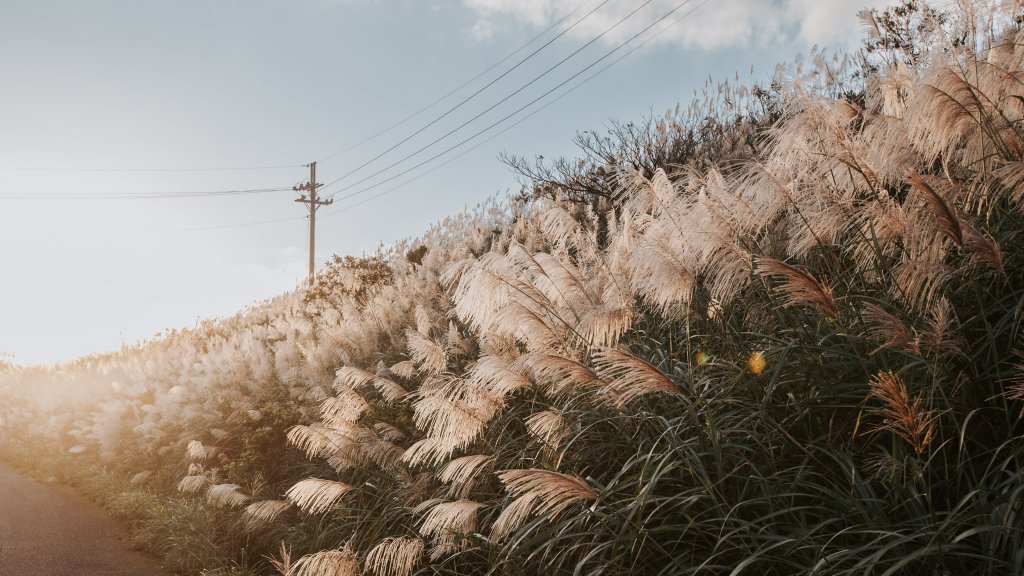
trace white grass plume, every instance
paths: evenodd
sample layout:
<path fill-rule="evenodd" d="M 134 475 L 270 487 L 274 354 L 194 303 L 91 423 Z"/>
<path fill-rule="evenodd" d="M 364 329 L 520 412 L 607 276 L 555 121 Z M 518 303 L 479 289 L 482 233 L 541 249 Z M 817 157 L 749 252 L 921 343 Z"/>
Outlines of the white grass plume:
<path fill-rule="evenodd" d="M 311 514 L 320 514 L 330 510 L 348 493 L 354 488 L 350 485 L 340 482 L 315 478 L 308 478 L 293 485 L 285 494 L 286 498 L 304 511 Z"/>
<path fill-rule="evenodd" d="M 328 397 L 320 404 L 321 420 L 330 427 L 340 427 L 357 422 L 364 412 L 368 409 L 369 405 L 359 393 L 347 387 L 342 387 L 338 392 L 337 396 Z"/>
<path fill-rule="evenodd" d="M 292 507 L 292 502 L 285 500 L 266 500 L 250 504 L 243 512 L 242 517 L 243 522 L 247 530 L 252 531 L 272 523 L 277 517 L 288 509 Z"/>
<path fill-rule="evenodd" d="M 530 433 L 550 449 L 556 449 L 567 439 L 571 436 L 571 431 L 566 422 L 564 415 L 561 411 L 552 409 L 538 412 L 528 417 L 525 422 Z"/>
<path fill-rule="evenodd" d="M 409 360 L 396 363 L 389 368 L 390 372 L 401 378 L 408 379 L 412 378 L 415 372 L 415 362 Z"/>
<path fill-rule="evenodd" d="M 418 531 L 423 535 L 432 538 L 434 548 L 431 553 L 431 559 L 436 560 L 459 549 L 459 539 L 476 531 L 478 511 L 486 505 L 482 503 L 464 499 L 454 501 L 434 503 L 425 514 L 419 524 Z"/>
<path fill-rule="evenodd" d="M 191 440 L 187 446 L 186 452 L 187 460 L 190 462 L 204 462 L 207 457 L 207 451 L 202 443 L 197 440 Z"/>
<path fill-rule="evenodd" d="M 657 393 L 679 396 L 683 394 L 681 388 L 673 381 L 652 365 L 623 351 L 612 348 L 603 348 L 593 353 L 598 375 L 608 383 L 607 390 L 616 403 L 623 406 L 638 398 Z"/>
<path fill-rule="evenodd" d="M 455 494 L 460 497 L 465 497 L 484 470 L 494 462 L 494 457 L 486 455 L 471 455 L 453 459 L 437 472 L 437 480 L 451 485 Z"/>
<path fill-rule="evenodd" d="M 210 486 L 207 492 L 207 502 L 216 507 L 221 507 L 234 508 L 242 505 L 249 501 L 250 497 L 241 491 L 241 487 L 235 484 L 218 484 Z"/>
<path fill-rule="evenodd" d="M 210 482 L 209 477 L 203 474 L 184 476 L 177 486 L 178 491 L 188 494 L 196 494 L 203 490 Z"/>
<path fill-rule="evenodd" d="M 369 551 L 364 562 L 365 571 L 374 576 L 411 576 L 414 570 L 422 561 L 425 546 L 423 540 L 416 538 L 402 538 L 386 538 Z"/>
<path fill-rule="evenodd" d="M 326 550 L 303 556 L 294 565 L 292 572 L 295 576 L 360 576 L 358 556 L 348 545 L 341 549 Z"/>
<path fill-rule="evenodd" d="M 439 374 L 446 369 L 448 361 L 448 355 L 443 347 L 418 331 L 414 330 L 406 330 L 406 336 L 411 356 L 420 370 L 429 374 Z"/>
<path fill-rule="evenodd" d="M 493 525 L 491 535 L 492 540 L 502 540 L 519 527 L 531 516 L 549 513 L 554 516 L 569 508 L 573 503 L 585 501 L 596 501 L 600 495 L 587 482 L 577 477 L 541 469 L 505 470 L 497 475 L 509 491 L 516 499 L 503 510 Z"/>

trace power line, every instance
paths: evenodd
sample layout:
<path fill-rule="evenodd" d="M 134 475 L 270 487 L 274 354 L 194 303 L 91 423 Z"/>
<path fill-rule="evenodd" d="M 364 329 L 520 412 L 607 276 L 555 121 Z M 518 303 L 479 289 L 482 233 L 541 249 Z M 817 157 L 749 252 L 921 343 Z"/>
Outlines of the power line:
<path fill-rule="evenodd" d="M 322 158 L 317 162 L 323 162 L 350 151 L 382 136 L 426 111 L 460 91 L 519 53 L 554 29 L 593 0 L 589 0 L 581 4 L 515 50 L 473 77 L 411 114 L 378 132 L 343 149 Z"/>
<path fill-rule="evenodd" d="M 711 0 L 702 0 L 699 4 L 678 17 L 666 26 L 634 46 L 629 50 L 553 99 L 547 102 L 532 112 L 479 143 L 469 148 L 427 171 L 386 190 L 355 203 L 324 214 L 320 218 L 324 218 L 345 212 L 402 188 L 448 165 L 521 124 L 583 86 L 625 58 L 663 34 L 688 16 L 708 3 Z"/>
<path fill-rule="evenodd" d="M 116 167 L 99 167 L 95 168 L 73 167 L 34 167 L 0 166 L 0 171 L 52 172 L 125 172 L 129 173 L 138 172 L 202 172 L 235 171 L 270 170 L 302 168 L 304 165 L 298 164 L 294 165 L 253 166 L 231 167 L 199 167 L 195 168 L 179 167 L 169 167 L 165 168 L 155 167 L 132 168 Z"/>
<path fill-rule="evenodd" d="M 669 24 L 640 42 L 612 61 L 559 95 L 490 137 L 425 172 L 388 189 L 350 205 L 323 214 L 320 218 L 325 218 L 345 212 L 395 191 L 446 166 L 519 125 L 543 110 L 557 102 L 583 86 L 619 62 L 645 46 L 708 3 L 711 0 L 703 0 L 698 4 L 673 20 Z M 623 43 L 595 63 L 599 62 L 642 35 L 687 4 L 691 0 L 687 0 Z M 188 229 L 184 230 L 206 230 L 242 227 L 306 219 L 300 218 L 281 219 L 222 226 Z M 494 125 L 459 143 L 456 147 L 473 139 L 494 126 Z M 566 83 L 562 83 L 540 97 L 542 98 Z M 518 113 L 522 108 L 502 119 L 499 123 Z M 572 77 L 569 81 L 593 66 L 593 64 Z M 356 195 L 352 194 L 342 199 Z M 450 149 L 441 154 L 447 153 Z"/>
<path fill-rule="evenodd" d="M 671 10 L 600 58 L 549 90 L 497 121 L 439 153 L 399 173 L 378 182 L 336 199 L 343 200 L 363 193 L 404 175 L 442 156 L 479 136 L 509 119 L 568 83 L 606 59 L 631 42 L 682 8 L 693 0 L 683 0 Z M 352 188 L 354 184 L 337 191 L 329 197 L 335 198 L 341 191 Z M 389 167 L 393 167 L 412 156 L 409 156 Z M 430 144 L 435 144 L 445 137 L 442 137 Z M 426 147 L 418 151 L 423 151 Z"/>
<path fill-rule="evenodd" d="M 559 38 L 567 33 L 611 0 L 604 0 L 567 28 L 535 50 L 497 77 L 428 123 L 400 141 L 353 169 L 325 185 L 325 189 L 331 186 L 364 168 L 413 138 L 439 121 L 458 109 L 488 88 L 522 65 Z M 610 29 L 585 45 L 520 88 L 469 121 L 471 122 L 534 83 L 609 31 Z M 367 177 L 350 186 L 355 186 L 383 172 L 417 154 L 426 148 L 422 148 L 412 154 Z M 646 0 L 642 6 L 631 13 L 627 18 L 654 0 Z M 453 131 L 426 146 L 431 146 L 452 133 Z M 468 121 L 455 130 L 461 129 Z M 621 24 L 624 19 L 611 28 Z M 337 194 L 336 191 L 331 197 Z"/>
<path fill-rule="evenodd" d="M 181 228 L 169 230 L 171 232 L 198 231 L 206 231 L 213 230 L 230 229 L 247 227 L 284 222 L 295 222 L 308 219 L 307 215 L 300 217 L 296 217 L 276 219 L 252 222 L 234 224 L 209 226 L 203 227 L 195 227 Z"/>
<path fill-rule="evenodd" d="M 147 192 L 127 193 L 46 193 L 37 194 L 15 193 L 0 193 L 0 200 L 129 200 L 213 197 L 259 194 L 286 191 L 291 191 L 291 188 L 279 187 L 275 188 L 246 189 L 236 190 Z"/>

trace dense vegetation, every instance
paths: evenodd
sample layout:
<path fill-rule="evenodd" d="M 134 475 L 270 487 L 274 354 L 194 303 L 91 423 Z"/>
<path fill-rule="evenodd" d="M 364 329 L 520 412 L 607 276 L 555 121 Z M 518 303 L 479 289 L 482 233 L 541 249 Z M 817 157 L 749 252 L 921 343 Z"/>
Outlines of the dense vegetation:
<path fill-rule="evenodd" d="M 376 574 L 1024 574 L 1024 375 L 1021 324 L 1024 300 L 1024 41 L 1015 4 L 942 13 L 908 1 L 894 10 L 866 15 L 869 37 L 861 60 L 815 58 L 755 90 L 725 88 L 700 105 L 639 124 L 617 124 L 608 136 L 580 136 L 588 160 L 547 165 L 508 158 L 529 183 L 521 198 L 445 221 L 420 238 L 366 258 L 339 258 L 323 272 L 317 290 L 291 293 L 238 314 L 115 352 L 50 368 L 0 365 L 0 450 L 5 458 L 83 486 L 133 524 L 135 539 L 182 573 Z"/>

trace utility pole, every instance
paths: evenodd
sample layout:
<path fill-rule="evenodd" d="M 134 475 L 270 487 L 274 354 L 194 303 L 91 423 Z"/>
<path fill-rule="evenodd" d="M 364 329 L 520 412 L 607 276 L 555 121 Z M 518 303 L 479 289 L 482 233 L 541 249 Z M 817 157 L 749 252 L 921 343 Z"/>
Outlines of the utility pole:
<path fill-rule="evenodd" d="M 309 230 L 310 234 L 309 243 L 309 284 L 313 287 L 315 280 L 315 219 L 316 211 L 319 206 L 329 205 L 333 203 L 333 199 L 322 200 L 317 198 L 317 189 L 324 185 L 316 183 L 316 162 L 312 162 L 308 166 L 310 169 L 310 177 L 309 182 L 293 187 L 294 191 L 309 191 L 308 197 L 304 194 L 294 201 L 309 204 Z"/>

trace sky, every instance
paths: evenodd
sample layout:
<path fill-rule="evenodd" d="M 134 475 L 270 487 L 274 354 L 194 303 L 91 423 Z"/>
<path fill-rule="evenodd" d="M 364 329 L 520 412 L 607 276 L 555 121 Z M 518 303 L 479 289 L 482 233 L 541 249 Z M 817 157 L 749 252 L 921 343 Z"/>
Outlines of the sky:
<path fill-rule="evenodd" d="M 776 67 L 818 46 L 831 50 L 856 50 L 861 33 L 856 11 L 886 5 L 886 0 L 705 0 L 580 0 L 177 0 L 171 3 L 130 0 L 0 0 L 0 255 L 0 351 L 22 364 L 52 363 L 117 349 L 166 329 L 191 326 L 201 319 L 221 317 L 294 288 L 307 274 L 308 220 L 291 187 L 308 179 L 307 164 L 316 160 L 324 196 L 333 194 L 337 202 L 318 211 L 316 255 L 320 264 L 332 254 L 362 254 L 426 230 L 430 225 L 494 195 L 519 190 L 517 181 L 497 155 L 572 156 L 576 132 L 603 129 L 611 120 L 638 120 L 690 102 L 708 81 L 769 78 Z M 654 39 L 574 91 L 506 131 L 513 124 L 655 34 Z M 547 92 L 605 56 L 593 67 L 479 137 L 455 146 Z M 499 62 L 491 71 L 383 135 L 378 133 L 419 111 Z M 520 65 L 442 118 L 444 113 L 523 60 Z M 674 9 L 670 16 L 628 44 L 622 44 Z M 167 197 L 167 193 L 246 192 Z"/>

